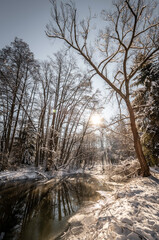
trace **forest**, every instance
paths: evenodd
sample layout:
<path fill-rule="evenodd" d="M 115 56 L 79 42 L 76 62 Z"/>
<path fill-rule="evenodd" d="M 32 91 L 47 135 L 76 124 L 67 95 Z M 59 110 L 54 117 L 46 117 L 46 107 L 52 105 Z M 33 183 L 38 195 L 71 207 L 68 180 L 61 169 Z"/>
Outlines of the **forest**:
<path fill-rule="evenodd" d="M 117 163 L 121 160 L 129 158 L 134 158 L 133 142 L 128 117 L 121 113 L 115 116 L 109 124 L 103 117 L 94 124 L 92 116 L 98 117 L 97 113 L 103 110 L 103 106 L 99 100 L 99 91 L 93 91 L 91 84 L 91 76 L 79 70 L 75 61 L 65 54 L 64 56 L 58 52 L 53 59 L 41 63 L 35 60 L 33 54 L 29 49 L 29 45 L 20 39 L 16 38 L 12 44 L 1 50 L 1 123 L 1 171 L 10 167 L 16 167 L 23 164 L 39 166 L 43 166 L 45 170 L 52 168 L 56 170 L 62 167 L 70 166 L 76 169 L 87 165 L 91 167 L 97 161 L 102 163 L 103 159 L 108 163 Z M 132 102 L 137 121 L 137 128 L 141 136 L 141 141 L 146 159 L 150 166 L 158 165 L 159 139 L 158 116 L 159 90 L 159 70 L 158 59 L 155 60 L 146 64 L 141 68 L 138 76 L 133 83 L 135 90 L 132 94 Z"/>
<path fill-rule="evenodd" d="M 102 158 L 98 156 L 100 151 L 104 151 L 104 136 L 100 128 L 101 133 L 96 134 L 98 126 L 94 127 L 91 118 L 98 111 L 102 110 L 98 98 L 99 93 L 92 90 L 90 79 L 91 78 L 88 74 L 80 72 L 75 61 L 65 54 L 64 56 L 58 52 L 52 60 L 40 63 L 35 60 L 27 44 L 20 39 L 16 38 L 14 42 L 1 51 L 1 91 L 2 95 L 1 102 L 2 111 L 1 120 L 1 171 L 11 166 L 15 167 L 24 164 L 29 165 L 42 166 L 47 170 L 52 168 L 56 169 L 70 165 L 75 168 L 79 168 L 86 165 L 92 166 L 97 158 Z M 128 131 L 122 122 L 120 131 Z M 123 145 L 126 141 L 123 136 Z M 116 160 L 112 156 L 112 162 Z"/>
<path fill-rule="evenodd" d="M 80 71 L 75 61 L 69 56 L 58 53 L 54 55 L 54 59 L 40 63 L 34 59 L 33 53 L 29 49 L 29 45 L 20 39 L 16 38 L 12 44 L 1 50 L 1 149 L 1 170 L 17 167 L 23 164 L 28 165 L 43 166 L 45 170 L 64 168 L 68 166 L 77 169 L 81 167 L 84 168 L 87 164 L 90 168 L 97 161 L 102 163 L 102 159 L 115 163 L 120 159 L 124 159 L 134 155 L 131 140 L 128 139 L 129 129 L 125 124 L 124 120 L 118 121 L 119 115 L 112 121 L 117 121 L 116 130 L 123 135 L 119 137 L 116 132 L 112 133 L 107 128 L 104 118 L 94 126 L 92 116 L 96 117 L 98 112 L 102 111 L 102 106 L 99 101 L 99 92 L 92 89 L 90 75 Z"/>
<path fill-rule="evenodd" d="M 45 34 L 48 39 L 55 39 L 64 45 L 50 57 L 43 61 L 36 59 L 27 42 L 16 36 L 11 43 L 0 50 L 0 178 L 2 190 L 0 201 L 0 209 L 4 209 L 3 200 L 8 196 L 16 203 L 17 196 L 11 195 L 7 182 L 12 185 L 14 179 L 17 185 L 21 183 L 26 171 L 27 176 L 25 182 L 29 181 L 31 192 L 25 191 L 28 187 L 19 185 L 23 194 L 17 205 L 13 205 L 11 212 L 15 209 L 25 208 L 23 219 L 16 217 L 17 224 L 22 227 L 16 232 L 11 226 L 6 231 L 6 218 L 1 217 L 2 227 L 0 234 L 0 239 L 13 239 L 13 235 L 6 235 L 13 233 L 16 239 L 53 239 L 58 232 L 51 238 L 45 235 L 37 238 L 29 235 L 32 228 L 29 222 L 35 223 L 34 217 L 44 216 L 42 210 L 48 205 L 53 213 L 53 220 L 59 221 L 74 213 L 88 197 L 98 199 L 98 191 L 105 199 L 99 202 L 101 211 L 99 216 L 94 218 L 91 211 L 98 211 L 97 206 L 90 207 L 89 217 L 92 222 L 92 232 L 90 238 L 88 234 L 89 220 L 86 224 L 83 216 L 85 209 L 71 217 L 69 231 L 59 239 L 105 239 L 111 240 L 116 239 L 159 239 L 159 222 L 156 217 L 156 212 L 147 216 L 147 210 L 143 209 L 141 222 L 148 228 L 147 233 L 139 223 L 138 215 L 135 211 L 137 225 L 133 225 L 132 215 L 129 219 L 129 212 L 125 209 L 124 200 L 131 195 L 132 203 L 130 209 L 134 211 L 134 207 L 139 208 L 136 199 L 137 194 L 141 205 L 147 200 L 150 208 L 158 210 L 159 158 L 159 22 L 157 8 L 158 1 L 151 3 L 145 0 L 129 1 L 114 1 L 113 11 L 108 13 L 105 9 L 101 13 L 101 29 L 97 19 L 90 12 L 85 18 L 81 19 L 74 1 L 62 1 L 50 0 L 51 12 L 51 21 L 46 25 Z M 118 109 L 108 122 L 105 106 L 113 103 Z M 29 178 L 29 174 L 36 174 L 33 180 L 37 179 L 45 179 L 44 188 L 38 185 L 35 186 Z M 98 82 L 99 77 L 105 82 L 105 88 L 102 93 L 93 86 L 93 82 Z M 102 207 L 108 204 L 110 197 L 112 216 Z M 97 192 L 92 194 L 92 186 L 96 188 Z M 81 182 L 81 177 L 72 175 L 83 173 Z M 16 180 L 13 174 L 21 174 Z M 92 27 L 94 21 L 97 21 L 96 28 Z M 142 222 L 144 218 L 148 218 L 149 222 Z M 115 191 L 110 196 L 108 191 Z M 97 232 L 93 227 L 96 222 Z M 128 189 L 125 196 L 124 188 Z M 125 215 L 120 217 L 122 210 Z M 60 233 L 64 233 L 65 226 Z M 50 213 L 47 208 L 48 214 L 51 219 Z M 152 221 L 153 231 L 150 226 Z M 132 226 L 137 227 L 132 231 Z M 49 193 L 54 190 L 53 195 Z M 53 181 L 52 186 L 49 181 Z M 108 195 L 103 195 L 103 191 Z M 107 229 L 106 234 L 103 229 Z"/>

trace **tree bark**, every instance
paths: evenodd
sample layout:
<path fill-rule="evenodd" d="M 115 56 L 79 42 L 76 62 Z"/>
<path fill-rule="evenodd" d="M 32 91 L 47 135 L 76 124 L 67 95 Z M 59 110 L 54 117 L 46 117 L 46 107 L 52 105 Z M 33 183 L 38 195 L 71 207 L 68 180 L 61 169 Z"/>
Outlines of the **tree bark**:
<path fill-rule="evenodd" d="M 141 170 L 140 175 L 142 175 L 144 177 L 150 176 L 150 172 L 148 164 L 143 153 L 141 144 L 139 135 L 137 129 L 136 125 L 134 112 L 129 100 L 126 101 L 126 102 L 130 117 L 131 128 L 133 135 L 134 142 L 134 146 L 136 153 L 138 159 L 141 167 Z"/>
<path fill-rule="evenodd" d="M 11 139 L 11 142 L 9 146 L 9 156 L 12 150 L 14 139 L 15 135 L 18 122 L 19 116 L 19 115 L 21 108 L 23 98 L 26 85 L 27 77 L 28 70 L 27 69 L 26 76 L 24 82 L 23 87 L 20 98 L 19 103 L 19 104 L 16 117 L 13 131 Z"/>
<path fill-rule="evenodd" d="M 15 94 L 14 92 L 13 102 L 12 103 L 10 112 L 7 126 L 8 130 L 7 130 L 5 146 L 5 153 L 8 153 L 9 151 L 9 145 L 10 137 L 12 126 L 14 112 L 16 99 L 16 96 L 17 90 Z"/>

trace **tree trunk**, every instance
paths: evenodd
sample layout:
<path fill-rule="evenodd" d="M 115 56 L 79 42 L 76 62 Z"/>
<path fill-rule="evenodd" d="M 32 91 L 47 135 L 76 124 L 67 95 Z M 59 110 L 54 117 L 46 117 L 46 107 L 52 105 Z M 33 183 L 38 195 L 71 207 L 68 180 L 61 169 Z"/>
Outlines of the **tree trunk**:
<path fill-rule="evenodd" d="M 5 149 L 5 153 L 8 153 L 9 151 L 9 147 L 10 137 L 12 126 L 14 112 L 16 99 L 17 90 L 14 94 L 13 98 L 13 102 L 12 103 L 10 112 L 8 120 L 7 128 L 8 128 L 6 136 Z"/>
<path fill-rule="evenodd" d="M 27 73 L 26 74 L 25 83 L 24 81 L 23 87 L 20 98 L 19 103 L 19 104 L 16 117 L 13 131 L 11 139 L 11 142 L 9 148 L 9 156 L 12 150 L 14 139 L 15 135 L 18 122 L 20 110 L 21 110 L 21 107 L 24 94 L 25 86 L 26 88 Z"/>
<path fill-rule="evenodd" d="M 144 177 L 150 176 L 150 172 L 148 164 L 143 153 L 141 144 L 139 135 L 137 129 L 136 125 L 134 112 L 129 100 L 126 101 L 126 102 L 130 117 L 131 129 L 133 134 L 134 146 L 137 157 L 140 163 L 141 168 L 141 172 L 140 175 L 142 175 Z"/>

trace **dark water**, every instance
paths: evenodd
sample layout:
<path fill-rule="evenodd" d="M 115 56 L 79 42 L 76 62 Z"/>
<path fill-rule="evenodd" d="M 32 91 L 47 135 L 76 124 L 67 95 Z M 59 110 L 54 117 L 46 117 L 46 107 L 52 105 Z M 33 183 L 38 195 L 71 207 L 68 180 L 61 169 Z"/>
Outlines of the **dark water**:
<path fill-rule="evenodd" d="M 96 184 L 93 182 L 90 183 L 87 179 L 87 177 L 79 177 L 73 177 L 65 178 L 59 181 L 55 180 L 55 179 L 46 184 L 28 183 L 24 182 L 20 184 L 15 183 L 9 186 L 5 186 L 0 192 L 0 240 L 52 240 L 57 238 L 66 228 L 68 224 L 67 221 L 86 201 L 95 201 L 100 198 L 100 195 L 96 192 L 94 188 Z"/>

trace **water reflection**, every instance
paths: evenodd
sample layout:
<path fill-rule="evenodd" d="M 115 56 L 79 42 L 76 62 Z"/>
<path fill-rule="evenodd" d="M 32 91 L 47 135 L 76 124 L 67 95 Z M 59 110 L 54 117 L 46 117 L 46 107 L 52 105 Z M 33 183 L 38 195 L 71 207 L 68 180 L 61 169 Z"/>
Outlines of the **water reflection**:
<path fill-rule="evenodd" d="M 8 239 L 17 240 L 50 240 L 55 239 L 58 235 L 64 231 L 67 225 L 67 221 L 70 216 L 76 212 L 84 201 L 92 200 L 96 201 L 99 197 L 99 194 L 95 192 L 90 184 L 86 182 L 84 178 L 66 178 L 56 183 L 54 180 L 47 184 L 40 185 L 36 186 L 32 184 L 24 184 L 17 186 L 13 186 L 6 190 L 1 191 L 0 194 L 0 240 L 10 240 Z"/>

